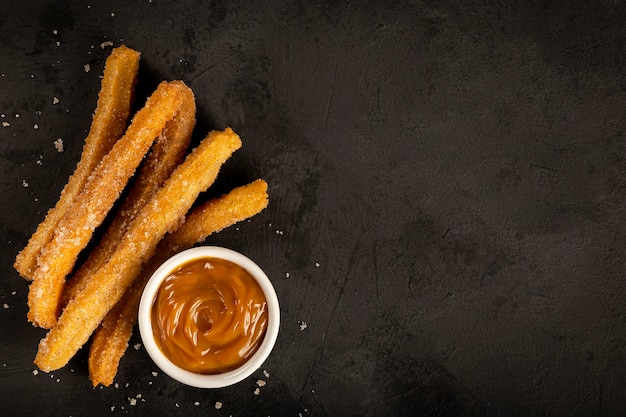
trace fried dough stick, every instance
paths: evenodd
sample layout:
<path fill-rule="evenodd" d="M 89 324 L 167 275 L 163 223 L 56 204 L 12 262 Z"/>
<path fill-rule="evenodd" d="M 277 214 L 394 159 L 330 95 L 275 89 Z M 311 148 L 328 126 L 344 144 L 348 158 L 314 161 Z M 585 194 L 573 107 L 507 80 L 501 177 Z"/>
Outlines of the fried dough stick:
<path fill-rule="evenodd" d="M 75 170 L 64 187 L 54 208 L 50 209 L 31 237 L 26 247 L 17 255 L 14 266 L 22 277 L 31 280 L 36 267 L 38 257 L 43 247 L 52 240 L 55 229 L 71 205 L 82 189 L 88 177 L 105 154 L 109 152 L 113 145 L 123 134 L 129 117 L 138 70 L 140 53 L 129 48 L 122 46 L 112 50 L 111 55 L 107 58 L 96 108 L 88 135 L 85 141 L 80 159 Z"/>
<path fill-rule="evenodd" d="M 262 211 L 268 205 L 267 184 L 264 180 L 257 180 L 249 184 L 238 188 L 222 196 L 208 201 L 190 212 L 181 226 L 174 232 L 167 235 L 159 244 L 155 254 L 148 263 L 144 265 L 139 275 L 121 299 L 107 315 L 94 334 L 91 342 L 88 363 L 90 378 L 94 387 L 100 384 L 108 386 L 114 382 L 120 360 L 125 353 L 134 327 L 137 321 L 137 314 L 142 292 L 148 280 L 156 269 L 167 259 L 179 251 L 190 248 L 210 235 L 255 215 Z"/>
<path fill-rule="evenodd" d="M 214 181 L 222 165 L 241 145 L 239 137 L 228 127 L 224 132 L 211 132 L 174 172 L 132 222 L 128 230 L 105 265 L 92 276 L 85 288 L 67 304 L 57 323 L 40 343 L 35 363 L 41 370 L 48 372 L 63 367 L 88 340 L 90 336 L 113 306 L 117 303 L 139 273 L 143 264 L 152 257 L 159 241 L 187 212 L 200 192 L 206 190 Z"/>
<path fill-rule="evenodd" d="M 172 119 L 180 109 L 184 97 L 192 92 L 181 82 L 162 82 L 147 101 L 145 105 L 135 116 L 125 134 L 115 144 L 109 153 L 105 155 L 89 177 L 83 189 L 57 227 L 52 240 L 44 248 L 39 257 L 28 296 L 29 313 L 28 318 L 32 323 L 41 327 L 50 328 L 55 324 L 59 313 L 66 276 L 70 273 L 81 250 L 87 245 L 95 230 L 103 221 L 155 139 L 161 134 L 167 122 Z"/>
<path fill-rule="evenodd" d="M 196 106 L 193 95 L 190 90 L 184 97 L 181 109 L 172 120 L 168 121 L 163 132 L 156 141 L 150 153 L 144 162 L 130 192 L 123 201 L 115 216 L 98 245 L 90 254 L 85 262 L 66 284 L 63 296 L 63 306 L 86 286 L 88 279 L 107 261 L 126 232 L 130 223 L 141 209 L 158 190 L 184 158 L 188 148 L 195 123 Z"/>

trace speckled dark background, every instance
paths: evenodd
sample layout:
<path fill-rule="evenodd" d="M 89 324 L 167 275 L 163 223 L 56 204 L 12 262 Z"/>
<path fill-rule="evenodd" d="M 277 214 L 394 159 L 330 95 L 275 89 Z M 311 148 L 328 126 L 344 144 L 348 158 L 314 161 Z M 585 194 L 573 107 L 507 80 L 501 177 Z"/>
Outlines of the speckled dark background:
<path fill-rule="evenodd" d="M 1 246 L 0 257 L 0 414 L 78 416 L 124 415 L 305 416 L 626 416 L 626 144 L 624 116 L 626 108 L 626 3 L 622 1 L 411 1 L 407 2 L 285 1 L 55 1 L 4 2 L 0 16 L 0 114 L 7 126 L 0 127 Z M 234 127 L 245 145 L 224 168 L 213 195 L 261 176 L 269 182 L 271 204 L 261 215 L 208 240 L 243 252 L 262 265 L 274 283 L 282 305 L 282 327 L 275 350 L 258 374 L 235 386 L 218 390 L 199 390 L 179 385 L 157 370 L 143 349 L 131 347 L 121 363 L 117 387 L 91 389 L 83 350 L 67 367 L 50 375 L 33 375 L 36 344 L 45 333 L 26 322 L 27 285 L 12 269 L 13 260 L 56 197 L 77 162 L 95 105 L 103 64 L 111 49 L 99 45 L 107 40 L 142 51 L 138 105 L 161 79 L 183 79 L 195 91 L 198 105 L 197 138 L 214 128 Z M 58 154 L 52 143 L 62 137 L 65 151 Z M 256 379 L 267 381 L 255 396 Z"/>

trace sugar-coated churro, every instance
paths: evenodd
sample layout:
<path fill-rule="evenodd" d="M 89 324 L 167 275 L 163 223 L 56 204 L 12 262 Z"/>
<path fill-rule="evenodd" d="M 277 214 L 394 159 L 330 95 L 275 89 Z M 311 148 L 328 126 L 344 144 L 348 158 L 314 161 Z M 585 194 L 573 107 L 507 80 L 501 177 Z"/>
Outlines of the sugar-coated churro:
<path fill-rule="evenodd" d="M 172 174 L 171 176 L 153 197 L 141 210 L 129 226 L 128 230 L 105 265 L 92 276 L 85 288 L 69 302 L 55 325 L 40 343 L 34 363 L 41 369 L 47 372 L 58 369 L 65 365 L 87 340 L 111 308 L 117 303 L 139 273 L 143 263 L 153 255 L 159 241 L 190 208 L 200 192 L 207 189 L 214 181 L 222 165 L 241 144 L 240 137 L 228 127 L 224 132 L 211 132 Z"/>
<path fill-rule="evenodd" d="M 137 313 L 141 295 L 147 281 L 160 264 L 178 251 L 186 249 L 227 227 L 251 217 L 262 211 L 268 205 L 267 184 L 264 180 L 257 180 L 249 184 L 235 189 L 225 195 L 208 201 L 192 210 L 178 229 L 168 235 L 159 243 L 155 255 L 144 266 L 139 275 L 120 300 L 106 316 L 92 337 L 88 361 L 89 373 L 93 386 L 100 384 L 107 386 L 113 383 L 120 360 L 125 353 L 137 318 Z"/>
<path fill-rule="evenodd" d="M 96 108 L 88 135 L 85 141 L 80 160 L 62 191 L 59 199 L 55 206 L 50 209 L 31 237 L 26 247 L 17 255 L 14 266 L 21 276 L 31 280 L 37 265 L 37 259 L 43 247 L 52 240 L 55 229 L 82 189 L 89 176 L 105 154 L 109 152 L 113 145 L 123 134 L 129 117 L 135 84 L 137 77 L 140 53 L 124 46 L 112 50 L 111 54 L 106 61 Z"/>
<path fill-rule="evenodd" d="M 168 121 L 163 132 L 157 139 L 150 153 L 144 162 L 136 179 L 130 191 L 122 203 L 115 216 L 96 248 L 91 252 L 85 262 L 66 284 L 63 296 L 63 306 L 86 286 L 89 278 L 106 262 L 125 233 L 131 221 L 165 181 L 184 158 L 188 148 L 195 123 L 196 106 L 192 91 L 188 89 L 183 96 L 181 108 L 172 120 Z"/>
<path fill-rule="evenodd" d="M 81 250 L 85 248 L 92 236 L 94 231 L 103 221 L 155 139 L 160 135 L 166 124 L 180 110 L 184 95 L 188 94 L 188 87 L 179 81 L 161 83 L 134 118 L 124 135 L 115 143 L 110 152 L 105 155 L 90 175 L 82 190 L 57 226 L 52 240 L 43 248 L 37 262 L 28 296 L 29 313 L 28 318 L 33 324 L 49 329 L 56 323 L 60 308 L 66 276 L 70 273 Z"/>

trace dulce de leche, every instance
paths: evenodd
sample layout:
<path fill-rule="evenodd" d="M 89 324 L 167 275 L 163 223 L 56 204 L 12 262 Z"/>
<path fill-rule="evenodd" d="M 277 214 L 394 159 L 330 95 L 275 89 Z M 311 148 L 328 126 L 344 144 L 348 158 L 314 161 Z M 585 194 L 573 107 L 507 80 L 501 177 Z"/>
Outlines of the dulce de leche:
<path fill-rule="evenodd" d="M 259 284 L 245 269 L 230 261 L 217 258 L 205 257 L 187 262 L 170 273 L 160 286 L 152 310 L 152 326 L 157 345 L 170 360 L 179 367 L 195 373 L 212 374 L 224 372 L 237 368 L 255 353 L 263 340 L 267 326 L 267 301 Z"/>

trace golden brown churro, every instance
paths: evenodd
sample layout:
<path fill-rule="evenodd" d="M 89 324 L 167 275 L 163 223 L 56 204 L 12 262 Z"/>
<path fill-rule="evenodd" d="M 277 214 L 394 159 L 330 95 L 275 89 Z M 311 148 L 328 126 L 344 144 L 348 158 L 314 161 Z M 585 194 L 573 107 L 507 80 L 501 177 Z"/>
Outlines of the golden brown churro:
<path fill-rule="evenodd" d="M 88 177 L 103 157 L 123 134 L 129 117 L 134 88 L 137 77 L 140 53 L 129 48 L 122 46 L 113 50 L 106 62 L 96 108 L 88 135 L 85 141 L 80 160 L 65 186 L 55 207 L 49 210 L 45 218 L 40 224 L 30 239 L 26 247 L 17 255 L 14 266 L 21 276 L 31 280 L 37 265 L 37 259 L 44 246 L 52 240 L 55 229 L 82 189 Z"/>
<path fill-rule="evenodd" d="M 190 208 L 200 192 L 206 190 L 214 181 L 222 165 L 241 145 L 239 137 L 228 127 L 224 132 L 211 132 L 174 172 L 148 203 L 144 206 L 130 225 L 126 234 L 119 243 L 107 263 L 92 276 L 84 290 L 80 292 L 67 305 L 56 324 L 40 343 L 34 363 L 41 369 L 47 372 L 58 369 L 66 364 L 87 340 L 111 308 L 117 303 L 139 273 L 143 263 L 153 255 L 159 241 Z"/>
<path fill-rule="evenodd" d="M 183 100 L 190 90 L 180 81 L 161 83 L 143 107 L 135 116 L 125 134 L 115 144 L 109 153 L 105 155 L 89 177 L 83 189 L 60 222 L 51 241 L 43 249 L 38 259 L 28 297 L 29 310 L 28 318 L 32 323 L 41 327 L 50 328 L 55 324 L 59 313 L 66 276 L 70 273 L 81 250 L 85 248 L 92 236 L 94 231 L 103 221 L 153 142 L 162 132 L 166 124 L 180 110 Z"/>
<path fill-rule="evenodd" d="M 88 280 L 107 260 L 113 252 L 118 243 L 126 232 L 131 221 L 165 181 L 184 158 L 188 148 L 195 123 L 196 106 L 192 91 L 188 90 L 184 97 L 181 108 L 172 120 L 168 121 L 163 132 L 156 141 L 149 155 L 143 164 L 131 190 L 122 203 L 115 216 L 98 245 L 90 254 L 85 262 L 66 284 L 63 299 L 63 306 L 87 285 Z"/>
<path fill-rule="evenodd" d="M 165 237 L 159 244 L 155 254 L 148 263 L 144 265 L 139 275 L 120 300 L 106 316 L 94 334 L 91 343 L 88 362 L 90 378 L 93 386 L 102 385 L 109 386 L 115 378 L 120 360 L 127 348 L 133 328 L 137 321 L 137 313 L 141 295 L 147 281 L 160 264 L 177 252 L 188 248 L 227 227 L 251 217 L 262 211 L 268 205 L 267 184 L 262 180 L 257 180 L 249 184 L 235 189 L 225 195 L 207 202 L 191 211 L 180 228 Z"/>

